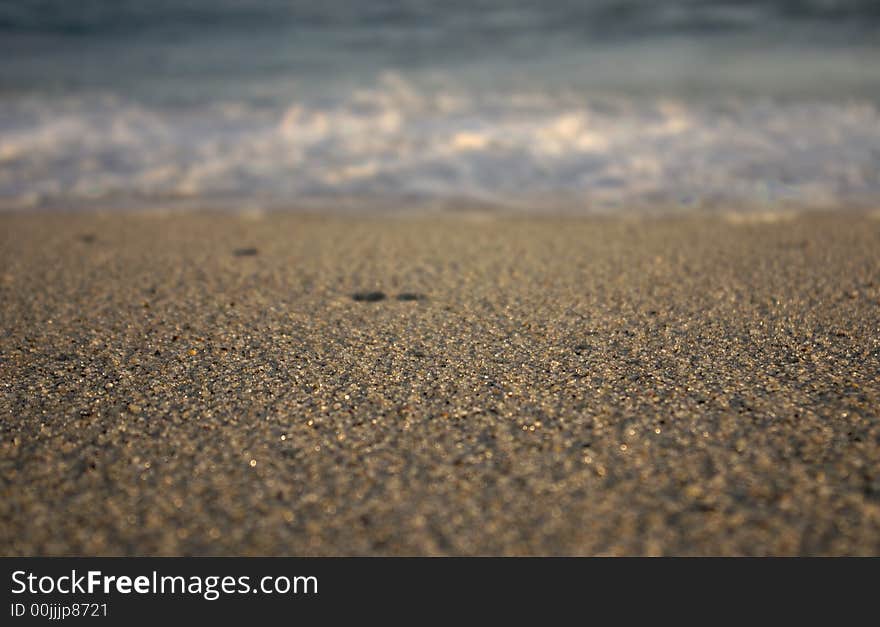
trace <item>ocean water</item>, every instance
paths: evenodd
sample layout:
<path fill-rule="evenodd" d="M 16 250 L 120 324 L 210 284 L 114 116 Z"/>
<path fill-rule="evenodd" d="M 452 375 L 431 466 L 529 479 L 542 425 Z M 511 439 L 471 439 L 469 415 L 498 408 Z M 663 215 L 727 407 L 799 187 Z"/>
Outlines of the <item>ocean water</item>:
<path fill-rule="evenodd" d="M 0 209 L 160 206 L 295 207 L 313 203 L 348 207 L 473 202 L 530 209 L 558 206 L 584 212 L 809 206 L 837 207 L 876 202 L 880 196 L 880 3 L 875 0 L 579 0 L 455 0 L 324 0 L 320 2 L 269 0 L 1 0 L 0 5 Z"/>

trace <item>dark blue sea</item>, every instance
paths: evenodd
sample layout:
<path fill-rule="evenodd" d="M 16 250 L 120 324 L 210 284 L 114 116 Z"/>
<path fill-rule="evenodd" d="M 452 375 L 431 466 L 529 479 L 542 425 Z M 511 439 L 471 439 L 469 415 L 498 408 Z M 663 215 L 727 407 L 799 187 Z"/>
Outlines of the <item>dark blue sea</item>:
<path fill-rule="evenodd" d="M 787 0 L 765 1 L 684 0 L 470 0 L 323 0 L 319 2 L 268 0 L 0 0 L 0 209 L 169 206 L 294 207 L 315 202 L 352 205 L 470 202 L 535 209 L 559 204 L 578 211 L 697 210 L 708 207 L 842 206 L 880 199 L 880 3 L 876 0 Z"/>

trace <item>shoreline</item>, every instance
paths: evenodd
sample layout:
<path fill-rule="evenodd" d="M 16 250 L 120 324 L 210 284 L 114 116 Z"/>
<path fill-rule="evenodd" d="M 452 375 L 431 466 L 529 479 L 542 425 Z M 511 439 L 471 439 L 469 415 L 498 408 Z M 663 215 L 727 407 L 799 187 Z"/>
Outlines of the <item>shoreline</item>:
<path fill-rule="evenodd" d="M 876 211 L 641 216 L 533 216 L 468 210 L 419 216 L 326 216 L 295 213 L 0 213 L 0 465 L 0 555 L 430 555 L 879 554 L 880 550 L 880 343 L 880 214 Z"/>
<path fill-rule="evenodd" d="M 617 219 L 733 219 L 752 216 L 828 216 L 835 215 L 880 217 L 880 199 L 872 194 L 806 202 L 802 199 L 710 199 L 684 204 L 674 200 L 633 202 L 623 205 L 594 202 L 575 194 L 554 193 L 547 195 L 528 195 L 515 199 L 509 197 L 485 198 L 460 196 L 414 198 L 391 196 L 346 196 L 306 197 L 292 204 L 288 201 L 270 198 L 166 198 L 105 200 L 97 203 L 89 200 L 32 205 L 0 204 L 0 217 L 55 216 L 222 216 L 246 218 L 276 216 L 318 217 L 332 219 L 422 219 L 454 217 L 464 214 L 485 214 L 496 218 L 573 219 L 578 220 Z"/>

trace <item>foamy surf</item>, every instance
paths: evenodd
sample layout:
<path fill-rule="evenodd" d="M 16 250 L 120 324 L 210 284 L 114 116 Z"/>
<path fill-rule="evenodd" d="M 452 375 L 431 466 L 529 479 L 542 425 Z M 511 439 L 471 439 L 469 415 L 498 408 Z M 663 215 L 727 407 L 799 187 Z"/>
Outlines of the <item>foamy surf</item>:
<path fill-rule="evenodd" d="M 197 201 L 209 205 L 216 199 L 248 199 L 259 205 L 296 204 L 298 200 L 344 197 L 411 200 L 454 199 L 514 206 L 560 197 L 584 210 L 653 206 L 695 207 L 722 203 L 757 205 L 789 201 L 821 206 L 876 196 L 880 190 L 880 114 L 872 103 L 737 101 L 698 104 L 670 99 L 579 99 L 571 94 L 501 94 L 477 97 L 455 88 L 421 90 L 394 74 L 387 74 L 372 88 L 355 90 L 334 103 L 295 102 L 277 112 L 237 103 L 224 103 L 193 110 L 151 108 L 117 98 L 2 102 L 3 133 L 0 137 L 0 201 L 5 208 Z"/>

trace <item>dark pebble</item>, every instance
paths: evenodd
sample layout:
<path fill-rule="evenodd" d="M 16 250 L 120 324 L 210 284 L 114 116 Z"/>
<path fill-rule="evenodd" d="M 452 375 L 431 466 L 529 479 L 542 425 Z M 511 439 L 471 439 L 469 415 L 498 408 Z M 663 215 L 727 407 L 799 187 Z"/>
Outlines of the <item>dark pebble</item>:
<path fill-rule="evenodd" d="M 422 301 L 428 299 L 425 295 L 417 293 L 401 293 L 396 296 L 397 301 Z"/>
<path fill-rule="evenodd" d="M 257 248 L 240 248 L 233 251 L 233 254 L 238 257 L 250 256 L 254 256 L 258 254 Z"/>
<path fill-rule="evenodd" d="M 84 243 L 89 244 L 91 244 L 95 242 L 97 238 L 94 234 L 83 234 L 79 236 L 79 240 Z"/>
<path fill-rule="evenodd" d="M 352 295 L 352 297 L 355 301 L 362 302 L 375 302 L 383 300 L 387 297 L 383 292 L 377 291 L 371 292 L 359 292 Z"/>

